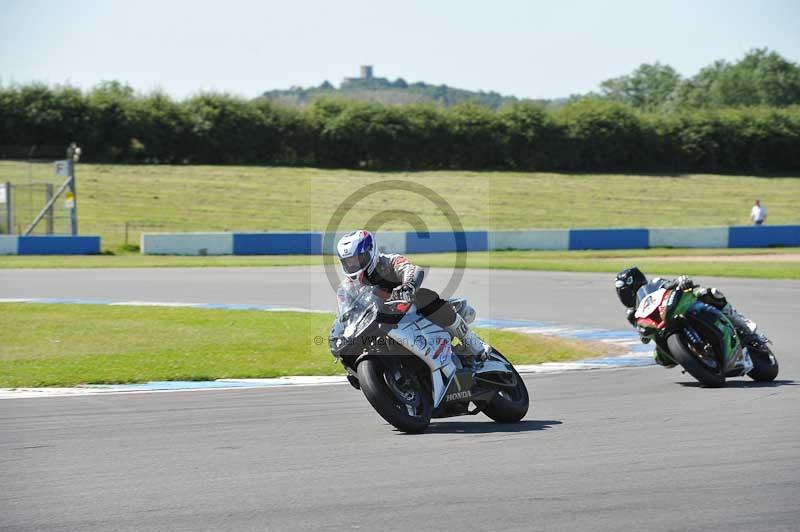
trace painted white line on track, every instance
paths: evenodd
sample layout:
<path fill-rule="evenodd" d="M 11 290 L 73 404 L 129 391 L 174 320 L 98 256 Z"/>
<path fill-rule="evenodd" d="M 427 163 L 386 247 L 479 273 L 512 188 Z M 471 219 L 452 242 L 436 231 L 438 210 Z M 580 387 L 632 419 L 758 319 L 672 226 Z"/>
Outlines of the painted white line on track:
<path fill-rule="evenodd" d="M 213 381 L 164 381 L 135 384 L 89 385 L 73 387 L 13 388 L 0 388 L 0 399 L 105 395 L 140 393 L 156 393 L 190 391 L 244 389 L 261 388 L 296 387 L 330 385 L 347 383 L 347 379 L 343 376 L 293 376 L 264 379 L 221 379 Z"/>
<path fill-rule="evenodd" d="M 107 303 L 111 306 L 130 306 L 153 307 L 187 308 L 192 308 L 196 306 L 195 304 L 191 303 L 169 302 L 130 301 L 126 301 L 124 302 L 117 302 Z"/>

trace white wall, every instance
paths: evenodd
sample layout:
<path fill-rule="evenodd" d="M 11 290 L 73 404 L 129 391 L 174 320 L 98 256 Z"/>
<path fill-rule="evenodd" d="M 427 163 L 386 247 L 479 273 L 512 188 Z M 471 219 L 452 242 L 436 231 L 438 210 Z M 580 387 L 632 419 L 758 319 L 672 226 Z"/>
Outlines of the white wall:
<path fill-rule="evenodd" d="M 233 254 L 233 233 L 162 233 L 158 234 L 141 234 L 141 253 L 146 254 L 198 255 L 228 255 Z"/>
<path fill-rule="evenodd" d="M 16 255 L 18 252 L 18 237 L 15 235 L 0 235 L 0 255 Z"/>
<path fill-rule="evenodd" d="M 569 230 L 527 230 L 523 231 L 492 231 L 488 233 L 488 250 L 516 249 L 525 250 L 530 249 L 553 250 L 567 250 L 569 247 Z"/>
<path fill-rule="evenodd" d="M 649 229 L 649 247 L 701 248 L 728 248 L 729 227 L 705 227 L 703 228 L 659 228 Z"/>

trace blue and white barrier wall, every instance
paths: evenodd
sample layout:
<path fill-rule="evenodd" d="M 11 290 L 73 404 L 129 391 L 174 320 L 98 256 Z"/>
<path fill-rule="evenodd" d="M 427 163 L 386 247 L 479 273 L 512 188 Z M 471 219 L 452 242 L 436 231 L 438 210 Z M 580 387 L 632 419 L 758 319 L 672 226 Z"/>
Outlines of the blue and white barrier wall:
<path fill-rule="evenodd" d="M 320 255 L 326 242 L 325 233 L 311 232 L 270 232 L 266 233 L 169 233 L 141 234 L 140 248 L 143 254 L 188 255 Z M 388 251 L 399 252 L 406 249 L 406 233 L 387 232 L 376 234 L 380 247 Z M 345 232 L 334 234 L 327 240 L 332 250 L 338 240 Z"/>
<path fill-rule="evenodd" d="M 60 235 L 32 236 L 0 235 L 0 255 L 75 255 L 98 254 L 100 250 L 101 240 L 99 236 L 64 236 Z"/>
<path fill-rule="evenodd" d="M 658 247 L 695 248 L 784 247 L 800 246 L 800 225 L 778 226 L 745 226 L 689 228 L 659 228 L 579 229 L 500 231 L 467 231 L 455 233 L 447 231 L 432 231 L 427 233 L 405 232 L 380 232 L 375 236 L 380 248 L 386 252 L 407 253 L 421 253 L 500 250 L 591 250 L 642 249 Z M 319 232 L 270 232 L 266 233 L 169 233 L 141 234 L 141 249 L 144 254 L 203 255 L 318 255 L 332 252 L 340 233 L 327 235 Z M 0 253 L 4 249 L 0 242 Z"/>

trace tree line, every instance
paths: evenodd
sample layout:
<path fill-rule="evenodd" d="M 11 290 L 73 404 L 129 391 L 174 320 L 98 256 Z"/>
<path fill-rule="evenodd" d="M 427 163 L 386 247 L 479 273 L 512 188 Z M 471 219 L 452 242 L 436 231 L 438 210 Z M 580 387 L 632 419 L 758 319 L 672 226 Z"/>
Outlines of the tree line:
<path fill-rule="evenodd" d="M 629 104 L 640 109 L 662 112 L 673 112 L 682 110 L 752 106 L 761 105 L 779 107 L 800 104 L 800 65 L 789 61 L 776 52 L 765 49 L 756 49 L 749 52 L 740 60 L 732 63 L 720 59 L 701 69 L 696 75 L 684 79 L 671 66 L 658 63 L 641 65 L 630 74 L 607 80 L 601 83 L 601 97 Z"/>
<path fill-rule="evenodd" d="M 496 111 L 470 103 L 442 109 L 431 105 L 394 106 L 324 98 L 303 109 L 285 108 L 261 99 L 247 100 L 224 94 L 202 94 L 179 102 L 160 92 L 141 96 L 124 84 L 109 81 L 89 91 L 36 84 L 0 87 L 0 145 L 62 145 L 74 140 L 83 147 L 83 161 L 123 163 L 305 165 L 325 167 L 391 169 L 489 169 L 596 172 L 690 172 L 773 173 L 800 171 L 800 106 L 762 106 L 734 108 L 694 108 L 665 113 L 639 108 L 632 103 L 599 97 L 580 98 L 554 110 L 531 102 L 518 102 Z"/>
<path fill-rule="evenodd" d="M 649 112 L 669 113 L 684 110 L 765 105 L 779 107 L 800 104 L 800 66 L 766 48 L 752 50 L 736 61 L 717 60 L 690 77 L 684 78 L 671 66 L 656 62 L 642 64 L 631 73 L 603 81 L 598 92 L 574 95 L 566 98 L 530 100 L 547 107 L 559 107 L 571 101 L 588 98 L 603 99 L 620 102 Z M 284 90 L 272 90 L 263 93 L 262 98 L 283 105 L 298 107 L 308 106 L 318 99 L 332 97 L 389 104 L 431 103 L 439 107 L 449 107 L 463 103 L 473 103 L 496 110 L 522 100 L 512 96 L 505 96 L 494 92 L 472 91 L 440 85 L 432 85 L 420 82 L 408 83 L 401 78 L 391 81 L 385 78 L 345 79 L 338 89 L 327 81 L 316 87 L 294 87 Z"/>
<path fill-rule="evenodd" d="M 293 87 L 289 89 L 265 91 L 260 97 L 266 100 L 281 105 L 301 108 L 310 105 L 319 98 L 337 98 L 393 105 L 405 105 L 417 103 L 426 103 L 441 107 L 449 107 L 465 103 L 471 103 L 497 110 L 503 106 L 520 101 L 517 97 L 505 96 L 493 91 L 473 91 L 455 88 L 444 85 L 434 85 L 421 82 L 407 83 L 402 77 L 392 81 L 379 77 L 367 79 L 345 79 L 337 89 L 328 80 L 316 87 Z M 543 104 L 551 104 L 546 100 L 536 100 Z"/>

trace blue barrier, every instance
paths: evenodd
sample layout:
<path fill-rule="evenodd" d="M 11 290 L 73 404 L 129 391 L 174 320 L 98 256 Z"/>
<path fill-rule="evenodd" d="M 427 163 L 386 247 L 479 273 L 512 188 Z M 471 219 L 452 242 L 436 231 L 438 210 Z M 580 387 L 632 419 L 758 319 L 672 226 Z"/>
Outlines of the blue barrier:
<path fill-rule="evenodd" d="M 101 240 L 99 236 L 48 236 L 19 236 L 17 254 L 22 255 L 65 255 L 98 254 L 100 251 L 100 246 Z"/>
<path fill-rule="evenodd" d="M 321 255 L 321 247 L 322 235 L 318 233 L 233 233 L 233 255 Z"/>
<path fill-rule="evenodd" d="M 765 226 L 733 226 L 729 228 L 728 248 L 784 246 L 785 247 L 800 246 L 800 225 L 772 226 Z"/>
<path fill-rule="evenodd" d="M 488 233 L 484 231 L 451 232 L 445 231 L 443 232 L 410 232 L 406 233 L 406 240 L 405 253 L 420 253 L 478 251 L 488 251 Z"/>
<path fill-rule="evenodd" d="M 569 250 L 593 249 L 597 250 L 610 249 L 643 249 L 648 247 L 649 233 L 647 229 L 574 229 L 569 231 Z"/>
<path fill-rule="evenodd" d="M 800 246 L 800 225 L 786 226 L 767 226 L 645 229 L 641 228 L 504 231 L 495 232 L 479 231 L 450 232 L 445 231 L 394 233 L 381 232 L 377 236 L 378 245 L 390 252 L 411 253 L 466 252 L 508 249 L 546 249 L 581 250 L 646 249 L 653 247 L 702 247 L 717 248 L 787 246 Z M 322 250 L 323 234 L 315 232 L 279 233 L 188 233 L 183 239 L 181 234 L 142 234 L 142 253 L 173 254 L 298 255 L 316 255 L 333 252 L 337 234 L 325 242 L 330 249 Z M 22 238 L 74 238 L 70 237 L 20 237 L 20 254 L 36 253 L 31 246 L 41 246 L 35 249 L 57 249 L 37 244 L 22 244 Z M 0 241 L 0 253 L 14 253 L 14 241 Z M 64 251 L 63 253 L 98 253 L 99 249 L 99 238 L 95 247 L 88 251 Z"/>

